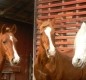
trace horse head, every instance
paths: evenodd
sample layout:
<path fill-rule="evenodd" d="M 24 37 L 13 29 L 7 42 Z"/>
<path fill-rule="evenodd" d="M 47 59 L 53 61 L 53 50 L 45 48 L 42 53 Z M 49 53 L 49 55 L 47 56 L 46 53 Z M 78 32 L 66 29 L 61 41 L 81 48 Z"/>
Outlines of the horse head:
<path fill-rule="evenodd" d="M 48 58 L 51 56 L 55 56 L 56 50 L 54 44 L 54 33 L 53 22 L 55 21 L 51 20 L 46 20 L 48 21 L 46 21 L 41 22 L 40 20 L 41 23 L 39 27 L 41 35 L 41 43 L 43 47 L 46 52 Z"/>
<path fill-rule="evenodd" d="M 86 23 L 84 22 L 83 22 L 75 37 L 74 45 L 75 51 L 74 56 L 72 60 L 72 64 L 76 67 L 84 67 L 86 64 Z"/>
<path fill-rule="evenodd" d="M 0 42 L 0 47 L 2 50 L 3 51 L 0 53 L 4 53 L 4 55 L 10 63 L 12 65 L 19 63 L 20 59 L 20 58 L 15 47 L 15 42 L 16 44 L 17 40 L 14 35 L 15 31 L 16 33 L 16 28 L 14 24 L 12 27 L 13 28 L 6 27 L 4 24 L 1 29 L 1 33 Z"/>

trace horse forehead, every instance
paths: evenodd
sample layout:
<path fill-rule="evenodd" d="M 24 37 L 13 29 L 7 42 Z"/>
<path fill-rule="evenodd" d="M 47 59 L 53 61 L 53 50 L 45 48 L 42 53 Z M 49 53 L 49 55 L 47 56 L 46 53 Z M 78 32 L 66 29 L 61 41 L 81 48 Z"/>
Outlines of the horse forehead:
<path fill-rule="evenodd" d="M 44 31 L 47 35 L 51 32 L 52 28 L 48 26 L 49 27 L 46 27 Z"/>
<path fill-rule="evenodd" d="M 13 36 L 11 35 L 9 35 L 10 40 L 13 41 Z"/>

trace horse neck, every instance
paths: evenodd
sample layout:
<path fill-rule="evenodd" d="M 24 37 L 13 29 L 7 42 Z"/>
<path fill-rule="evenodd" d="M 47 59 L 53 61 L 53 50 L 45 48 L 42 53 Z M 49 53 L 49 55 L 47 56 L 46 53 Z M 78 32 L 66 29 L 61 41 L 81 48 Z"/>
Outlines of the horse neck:
<path fill-rule="evenodd" d="M 40 39 L 40 45 L 37 53 L 36 62 L 37 63 L 41 66 L 45 65 L 47 63 L 48 59 L 48 57 L 47 57 L 45 49 L 44 49 L 42 41 Z"/>

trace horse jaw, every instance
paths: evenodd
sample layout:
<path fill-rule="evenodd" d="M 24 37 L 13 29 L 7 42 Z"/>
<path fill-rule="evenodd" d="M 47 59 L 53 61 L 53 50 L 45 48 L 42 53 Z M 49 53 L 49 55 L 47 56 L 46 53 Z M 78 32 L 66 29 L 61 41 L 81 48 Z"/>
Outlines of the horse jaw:
<path fill-rule="evenodd" d="M 79 30 L 76 35 L 75 40 L 74 46 L 75 50 L 75 52 L 74 56 L 72 60 L 72 64 L 76 67 L 84 67 L 86 64 L 86 24 L 83 22 L 80 29 Z"/>
<path fill-rule="evenodd" d="M 51 36 L 50 32 L 51 33 L 52 28 L 48 26 L 49 27 L 46 27 L 44 31 L 47 37 L 48 37 L 49 43 L 49 49 L 48 56 L 49 54 L 48 58 L 50 56 L 54 56 L 56 52 L 55 48 L 52 42 Z"/>

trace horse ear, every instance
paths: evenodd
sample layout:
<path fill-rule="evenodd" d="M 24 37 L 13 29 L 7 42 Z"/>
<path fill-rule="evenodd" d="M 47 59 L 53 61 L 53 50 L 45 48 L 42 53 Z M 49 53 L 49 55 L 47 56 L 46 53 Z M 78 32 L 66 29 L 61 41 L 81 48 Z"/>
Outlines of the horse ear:
<path fill-rule="evenodd" d="M 38 29 L 41 25 L 43 23 L 41 22 L 43 21 L 38 19 L 36 20 L 37 24 Z"/>
<path fill-rule="evenodd" d="M 84 21 L 81 25 L 81 26 L 78 32 L 77 33 L 78 35 L 82 35 L 86 33 L 86 23 Z"/>
<path fill-rule="evenodd" d="M 40 34 L 42 31 L 41 30 L 41 26 L 43 22 L 41 22 L 43 21 L 38 19 L 36 20 L 37 26 L 38 30 L 39 28 Z"/>
<path fill-rule="evenodd" d="M 86 23 L 84 21 L 81 25 L 81 29 L 85 30 L 86 33 Z"/>
<path fill-rule="evenodd" d="M 4 23 L 1 28 L 1 33 L 4 34 L 5 32 L 6 25 Z"/>
<path fill-rule="evenodd" d="M 11 29 L 11 31 L 14 35 L 16 33 L 17 29 L 16 25 L 14 24 Z"/>

